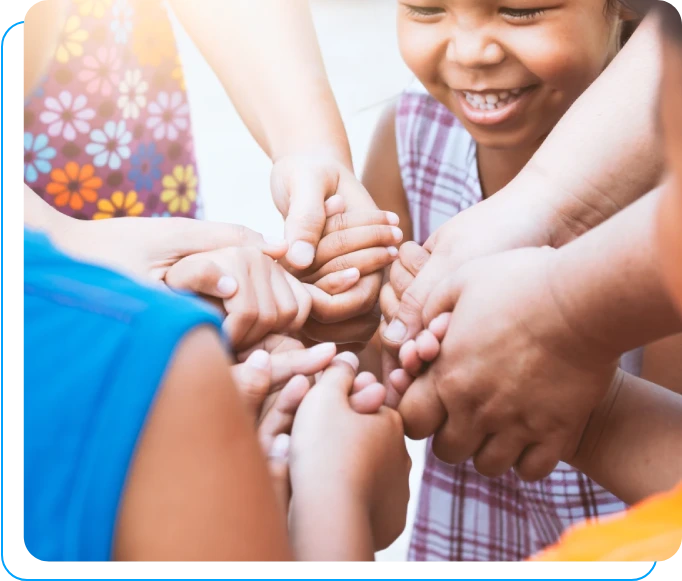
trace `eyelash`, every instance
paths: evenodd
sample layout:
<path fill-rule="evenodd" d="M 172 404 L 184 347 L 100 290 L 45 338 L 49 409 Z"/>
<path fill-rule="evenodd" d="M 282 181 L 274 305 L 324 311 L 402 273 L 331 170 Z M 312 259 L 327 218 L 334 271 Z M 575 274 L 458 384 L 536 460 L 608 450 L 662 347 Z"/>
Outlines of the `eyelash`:
<path fill-rule="evenodd" d="M 542 8 L 532 9 L 523 9 L 505 8 L 500 9 L 500 13 L 512 19 L 519 20 L 530 20 L 538 17 L 545 13 L 546 9 Z"/>
<path fill-rule="evenodd" d="M 420 18 L 426 18 L 439 15 L 444 11 L 440 8 L 434 8 L 420 7 L 408 5 L 404 5 L 410 15 Z"/>

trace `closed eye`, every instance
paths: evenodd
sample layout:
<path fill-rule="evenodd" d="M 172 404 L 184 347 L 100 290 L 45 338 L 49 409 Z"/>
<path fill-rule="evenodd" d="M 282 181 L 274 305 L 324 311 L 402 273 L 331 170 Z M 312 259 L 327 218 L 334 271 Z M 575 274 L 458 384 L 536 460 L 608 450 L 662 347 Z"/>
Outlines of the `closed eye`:
<path fill-rule="evenodd" d="M 404 4 L 408 14 L 415 17 L 425 19 L 430 17 L 437 16 L 444 13 L 444 9 L 440 7 L 431 7 L 417 6 L 406 4 Z"/>
<path fill-rule="evenodd" d="M 536 18 L 542 15 L 546 12 L 545 8 L 522 9 L 514 8 L 501 8 L 499 13 L 513 20 L 531 20 Z"/>

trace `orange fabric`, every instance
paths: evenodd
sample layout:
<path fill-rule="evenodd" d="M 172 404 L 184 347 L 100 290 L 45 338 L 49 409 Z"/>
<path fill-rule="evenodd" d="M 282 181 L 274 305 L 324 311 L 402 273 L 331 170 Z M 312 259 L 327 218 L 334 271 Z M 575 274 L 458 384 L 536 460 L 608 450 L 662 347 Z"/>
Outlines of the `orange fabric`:
<path fill-rule="evenodd" d="M 661 561 L 672 557 L 679 549 L 682 542 L 682 482 L 674 490 L 647 499 L 625 512 L 599 521 L 587 521 L 568 530 L 557 544 L 534 558 L 541 561 Z"/>

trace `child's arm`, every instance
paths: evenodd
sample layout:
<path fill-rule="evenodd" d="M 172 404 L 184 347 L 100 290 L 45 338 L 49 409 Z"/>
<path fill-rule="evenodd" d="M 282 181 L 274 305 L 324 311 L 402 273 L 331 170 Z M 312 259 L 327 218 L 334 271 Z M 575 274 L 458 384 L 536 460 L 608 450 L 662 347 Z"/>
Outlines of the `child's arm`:
<path fill-rule="evenodd" d="M 645 347 L 641 377 L 646 380 L 671 390 L 682 395 L 682 335 L 678 334 L 660 340 Z"/>
<path fill-rule="evenodd" d="M 620 371 L 616 377 L 609 393 L 603 402 L 592 415 L 575 456 L 569 460 L 571 464 L 588 475 L 605 488 L 626 502 L 634 503 L 652 494 L 671 489 L 682 477 L 682 396 L 659 386 Z"/>

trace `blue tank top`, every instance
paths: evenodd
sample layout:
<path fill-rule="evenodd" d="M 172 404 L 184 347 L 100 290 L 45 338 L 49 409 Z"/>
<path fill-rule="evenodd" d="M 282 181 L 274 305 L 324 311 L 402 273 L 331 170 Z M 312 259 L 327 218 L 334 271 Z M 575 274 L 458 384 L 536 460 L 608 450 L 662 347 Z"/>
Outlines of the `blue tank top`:
<path fill-rule="evenodd" d="M 113 271 L 71 259 L 53 247 L 45 236 L 26 230 L 24 243 L 25 359 L 24 433 L 25 441 L 25 543 L 32 555 L 41 560 L 110 560 L 119 503 L 138 438 L 175 349 L 186 333 L 203 324 L 220 329 L 218 314 L 192 298 L 141 285 Z"/>

